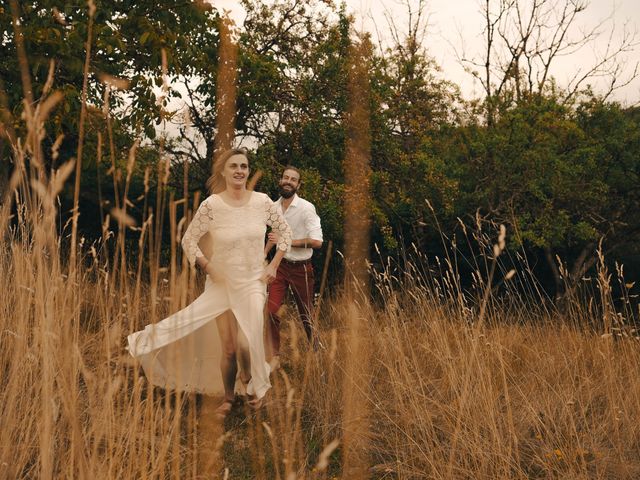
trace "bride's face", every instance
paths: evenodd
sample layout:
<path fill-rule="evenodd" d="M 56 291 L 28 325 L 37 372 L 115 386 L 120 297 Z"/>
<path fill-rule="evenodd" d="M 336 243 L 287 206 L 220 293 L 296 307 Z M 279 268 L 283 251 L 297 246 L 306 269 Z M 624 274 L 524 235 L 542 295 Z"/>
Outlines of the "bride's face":
<path fill-rule="evenodd" d="M 226 161 L 223 173 L 226 182 L 227 188 L 235 188 L 233 189 L 245 188 L 249 173 L 249 166 L 247 158 L 241 154 L 237 154 L 232 156 Z"/>

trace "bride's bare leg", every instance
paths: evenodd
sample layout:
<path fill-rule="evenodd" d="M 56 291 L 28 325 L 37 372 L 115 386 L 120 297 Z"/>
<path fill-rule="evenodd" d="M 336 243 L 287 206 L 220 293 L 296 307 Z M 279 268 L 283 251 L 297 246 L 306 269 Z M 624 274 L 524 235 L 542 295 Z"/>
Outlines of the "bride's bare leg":
<path fill-rule="evenodd" d="M 251 379 L 251 357 L 248 339 L 247 338 L 241 328 L 237 328 L 237 356 L 240 366 L 240 373 L 242 382 L 247 385 Z M 253 395 L 249 395 L 249 405 L 255 409 L 261 408 L 262 403 L 262 399 L 258 399 Z"/>
<path fill-rule="evenodd" d="M 237 333 L 237 350 L 238 360 L 240 365 L 240 369 L 241 379 L 245 385 L 250 381 L 251 377 L 251 359 L 250 355 L 249 342 L 241 328 L 238 328 Z"/>
<path fill-rule="evenodd" d="M 236 353 L 237 349 L 237 323 L 234 316 L 229 311 L 218 316 L 216 320 L 222 348 L 221 362 L 220 364 L 225 392 L 225 401 L 232 402 L 234 398 L 235 384 L 237 369 Z"/>
<path fill-rule="evenodd" d="M 222 346 L 221 368 L 225 390 L 225 401 L 218 409 L 221 416 L 225 416 L 231 409 L 231 405 L 234 398 L 235 382 L 237 373 L 238 363 L 240 364 L 240 377 L 245 386 L 251 381 L 251 361 L 249 343 L 244 333 L 238 326 L 237 321 L 231 311 L 227 311 L 217 318 L 217 324 Z M 249 402 L 254 408 L 259 408 L 262 402 L 256 399 Z"/>

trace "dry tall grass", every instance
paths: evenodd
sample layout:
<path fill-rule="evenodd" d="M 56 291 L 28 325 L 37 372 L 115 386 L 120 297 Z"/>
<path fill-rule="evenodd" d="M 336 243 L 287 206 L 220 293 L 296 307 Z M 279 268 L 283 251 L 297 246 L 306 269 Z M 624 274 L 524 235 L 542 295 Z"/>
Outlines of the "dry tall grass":
<path fill-rule="evenodd" d="M 240 407 L 227 419 L 221 439 L 202 438 L 198 396 L 173 394 L 151 388 L 124 350 L 124 335 L 153 319 L 158 319 L 188 301 L 199 289 L 178 265 L 157 269 L 155 284 L 146 284 L 134 270 L 120 275 L 99 250 L 86 246 L 74 278 L 70 278 L 58 260 L 60 241 L 47 222 L 47 210 L 41 201 L 39 210 L 22 205 L 20 226 L 5 237 L 0 247 L 0 327 L 2 346 L 0 353 L 0 477 L 7 478 L 253 478 L 340 478 L 342 451 L 333 440 L 341 440 L 344 426 L 358 419 L 342 417 L 346 373 L 352 371 L 346 363 L 362 361 L 351 356 L 346 318 L 352 310 L 348 298 L 327 301 L 319 320 L 325 351 L 308 352 L 293 315 L 283 369 L 274 374 L 274 387 L 266 407 L 256 416 Z M 390 288 L 395 279 L 385 274 L 377 280 L 383 304 L 366 312 L 359 343 L 365 346 L 370 380 L 358 397 L 366 399 L 368 428 L 359 444 L 367 447 L 370 478 L 638 478 L 640 472 L 640 349 L 634 336 L 613 336 L 579 327 L 587 323 L 602 324 L 603 309 L 587 311 L 574 306 L 569 318 L 535 313 L 527 308 L 488 307 L 482 327 L 470 320 L 469 306 L 454 303 L 437 284 L 418 281 L 404 279 L 400 290 Z M 204 472 L 196 456 L 203 441 L 220 447 L 218 463 Z"/>
<path fill-rule="evenodd" d="M 159 265 L 161 221 L 143 220 L 137 265 L 127 260 L 123 233 L 114 236 L 106 225 L 101 243 L 80 246 L 77 265 L 62 264 L 62 239 L 56 231 L 56 196 L 74 165 L 70 162 L 48 177 L 33 160 L 28 168 L 18 154 L 16 172 L 3 202 L 1 225 L 13 225 L 0 242 L 0 478 L 326 478 L 341 477 L 345 430 L 365 458 L 369 478 L 503 479 L 520 478 L 639 478 L 640 470 L 640 352 L 637 338 L 620 330 L 625 313 L 614 311 L 609 276 L 602 261 L 598 286 L 589 303 L 571 300 L 562 316 L 547 308 L 532 308 L 538 300 L 535 283 L 524 281 L 526 271 L 509 281 L 521 284 L 499 297 L 488 280 L 499 268 L 498 260 L 487 257 L 487 265 L 477 265 L 475 299 L 461 289 L 455 250 L 426 276 L 408 263 L 396 279 L 390 263 L 376 280 L 379 304 L 354 310 L 351 299 L 337 297 L 324 303 L 318 327 L 326 350 L 310 353 L 292 317 L 283 369 L 273 374 L 274 387 L 265 408 L 255 415 L 239 406 L 221 427 L 199 413 L 203 398 L 152 389 L 124 350 L 125 335 L 184 306 L 202 287 L 176 253 L 180 228 L 175 209 L 182 200 L 170 201 L 171 259 L 168 266 Z M 163 193 L 158 195 L 155 218 L 160 218 L 167 202 Z M 363 317 L 355 334 L 348 320 L 355 310 Z M 167 171 L 162 160 L 158 169 L 160 186 Z M 501 255 L 504 239 L 502 234 L 493 256 Z M 350 376 L 366 370 L 369 382 Z M 122 233 L 128 218 L 120 212 L 119 228 Z M 362 408 L 342 408 L 354 398 Z M 354 364 L 367 362 L 367 369 L 353 369 Z M 13 197 L 20 201 L 10 209 Z"/>
<path fill-rule="evenodd" d="M 74 166 L 71 161 L 52 174 L 44 171 L 40 141 L 44 120 L 59 97 L 45 92 L 41 104 L 25 103 L 28 136 L 21 140 L 13 138 L 15 169 L 0 212 L 0 478 L 93 478 L 97 479 L 206 478 L 257 478 L 300 479 L 343 478 L 344 432 L 366 462 L 365 476 L 372 478 L 488 479 L 567 478 L 640 478 L 640 352 L 637 338 L 621 330 L 629 302 L 617 313 L 612 305 L 610 279 L 601 261 L 598 287 L 589 302 L 569 301 L 562 315 L 537 305 L 542 296 L 534 280 L 526 281 L 526 259 L 521 259 L 523 273 L 506 282 L 507 297 L 497 296 L 491 280 L 500 266 L 496 258 L 503 252 L 504 234 L 486 264 L 475 265 L 476 296 L 462 290 L 455 248 L 428 276 L 407 263 L 399 280 L 388 265 L 375 280 L 380 303 L 353 308 L 352 298 L 338 296 L 324 303 L 318 324 L 325 350 L 310 352 L 292 314 L 282 369 L 273 374 L 273 385 L 266 406 L 256 414 L 238 406 L 221 427 L 199 413 L 203 398 L 152 388 L 124 349 L 125 335 L 184 306 L 201 288 L 202 279 L 193 277 L 177 252 L 179 233 L 184 224 L 177 217 L 177 206 L 188 201 L 166 199 L 168 164 L 163 158 L 158 162 L 158 191 L 152 217 L 146 188 L 136 263 L 125 248 L 125 227 L 134 225 L 124 210 L 113 209 L 117 227 L 105 222 L 101 240 L 94 245 L 73 245 L 79 256 L 70 265 L 61 261 L 68 249 L 56 228 L 56 197 Z M 171 257 L 168 265 L 159 264 L 165 209 L 170 213 Z M 114 204 L 124 206 L 136 152 L 132 147 L 122 196 Z M 355 332 L 349 319 L 355 310 L 362 317 Z"/>

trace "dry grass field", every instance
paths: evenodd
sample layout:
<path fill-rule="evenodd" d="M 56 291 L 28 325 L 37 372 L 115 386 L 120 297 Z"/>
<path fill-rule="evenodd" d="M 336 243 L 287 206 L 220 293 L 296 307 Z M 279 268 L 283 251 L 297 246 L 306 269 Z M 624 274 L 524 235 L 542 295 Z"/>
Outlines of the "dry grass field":
<path fill-rule="evenodd" d="M 32 204 L 17 206 L 18 221 L 0 243 L 0 420 L 0 478 L 94 478 L 98 479 L 205 478 L 365 478 L 496 479 L 559 478 L 640 479 L 640 345 L 637 339 L 616 329 L 620 318 L 609 305 L 610 290 L 601 283 L 599 299 L 583 310 L 576 301 L 562 316 L 534 303 L 534 299 L 504 302 L 490 292 L 473 306 L 446 288 L 448 275 L 422 280 L 416 269 L 399 279 L 390 275 L 391 267 L 376 279 L 377 303 L 361 306 L 335 292 L 324 302 L 318 321 L 324 349 L 309 352 L 293 314 L 289 318 L 283 367 L 272 375 L 274 387 L 263 410 L 253 413 L 240 402 L 221 426 L 206 411 L 217 399 L 168 392 L 151 387 L 124 348 L 126 334 L 179 308 L 196 295 L 202 280 L 173 261 L 167 269 L 152 264 L 146 276 L 134 265 L 122 272 L 105 246 L 82 246 L 75 269 L 60 263 L 62 241 L 53 228 L 52 184 L 33 188 Z"/>
<path fill-rule="evenodd" d="M 454 258 L 430 268 L 386 265 L 374 279 L 375 302 L 366 301 L 330 288 L 319 314 L 318 327 L 324 349 L 309 352 L 293 314 L 288 317 L 282 368 L 272 375 L 273 387 L 262 410 L 253 413 L 240 402 L 221 425 L 210 414 L 218 399 L 153 389 L 125 349 L 126 335 L 186 305 L 199 291 L 203 280 L 189 271 L 177 250 L 181 224 L 175 213 L 179 200 L 167 202 L 162 187 L 166 164 L 160 159 L 156 216 L 142 219 L 136 253 L 125 240 L 125 226 L 132 225 L 125 211 L 113 210 L 99 241 L 93 245 L 57 229 L 57 196 L 75 166 L 66 162 L 55 172 L 45 172 L 39 159 L 42 124 L 56 100 L 43 94 L 44 101 L 25 113 L 29 135 L 15 149 L 15 169 L 0 209 L 0 478 L 159 479 L 421 479 L 640 479 L 640 342 L 623 321 L 633 315 L 629 303 L 614 303 L 610 277 L 602 260 L 595 290 L 571 298 L 560 312 L 546 304 L 525 266 L 497 289 L 493 277 L 500 273 L 498 258 L 504 247 L 503 233 L 492 256 L 489 242 L 478 248 L 489 253 L 474 274 L 474 289 L 468 292 L 461 288 Z M 160 221 L 168 210 L 171 258 L 167 264 L 160 264 Z M 133 151 L 126 168 L 123 207 L 135 156 Z"/>

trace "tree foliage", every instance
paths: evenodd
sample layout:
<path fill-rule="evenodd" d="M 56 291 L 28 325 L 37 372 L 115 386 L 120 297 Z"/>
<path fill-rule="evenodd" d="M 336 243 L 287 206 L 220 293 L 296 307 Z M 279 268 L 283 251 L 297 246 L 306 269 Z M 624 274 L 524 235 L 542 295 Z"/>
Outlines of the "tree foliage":
<path fill-rule="evenodd" d="M 389 18 L 390 43 L 368 52 L 371 146 L 373 239 L 385 254 L 413 245 L 437 255 L 439 235 L 434 218 L 446 234 L 479 221 L 507 224 L 511 245 L 547 262 L 558 290 L 562 289 L 556 254 L 570 263 L 569 280 L 575 283 L 592 265 L 598 242 L 613 256 L 635 251 L 640 230 L 640 112 L 608 100 L 609 94 L 636 74 L 623 75 L 620 55 L 632 47 L 635 37 L 623 31 L 620 41 L 563 89 L 553 77 L 551 68 L 564 52 L 590 44 L 598 30 L 579 30 L 576 23 L 587 6 L 585 2 L 484 2 L 484 58 L 462 59 L 485 91 L 481 97 L 465 101 L 426 50 L 426 2 L 405 2 L 409 20 L 405 27 Z M 89 107 L 86 167 L 92 167 L 82 194 L 87 202 L 94 202 L 97 182 L 105 197 L 117 197 L 128 153 L 135 140 L 142 141 L 132 183 L 134 196 L 144 189 L 145 177 L 164 153 L 171 157 L 174 190 L 201 190 L 210 171 L 216 128 L 216 96 L 220 14 L 205 2 L 104 1 L 95 4 L 88 98 Z M 236 138 L 252 151 L 252 167 L 264 172 L 259 188 L 275 195 L 281 167 L 293 163 L 303 171 L 303 195 L 317 205 L 327 236 L 341 246 L 343 217 L 345 141 L 348 98 L 348 51 L 355 36 L 354 22 L 343 6 L 327 0 L 242 0 L 247 19 L 236 29 L 239 57 Z M 53 87 L 65 95 L 46 127 L 45 144 L 50 163 L 55 163 L 48 149 L 61 134 L 60 160 L 75 156 L 83 67 L 90 17 L 87 4 L 40 0 L 20 3 L 20 23 L 25 39 L 35 99 L 39 99 L 53 64 Z M 4 133 L 0 154 L 5 170 L 10 166 L 10 129 L 19 137 L 23 94 L 10 10 L 4 1 L 0 10 L 3 39 L 0 43 L 0 104 Z M 597 96 L 587 86 L 590 77 L 608 75 L 608 88 Z M 96 166 L 98 131 L 103 135 L 103 161 Z M 127 80 L 127 90 L 114 89 L 113 77 Z M 160 122 L 174 135 L 156 138 Z M 185 108 L 172 108 L 180 97 Z M 110 114 L 104 115 L 105 98 Z"/>

